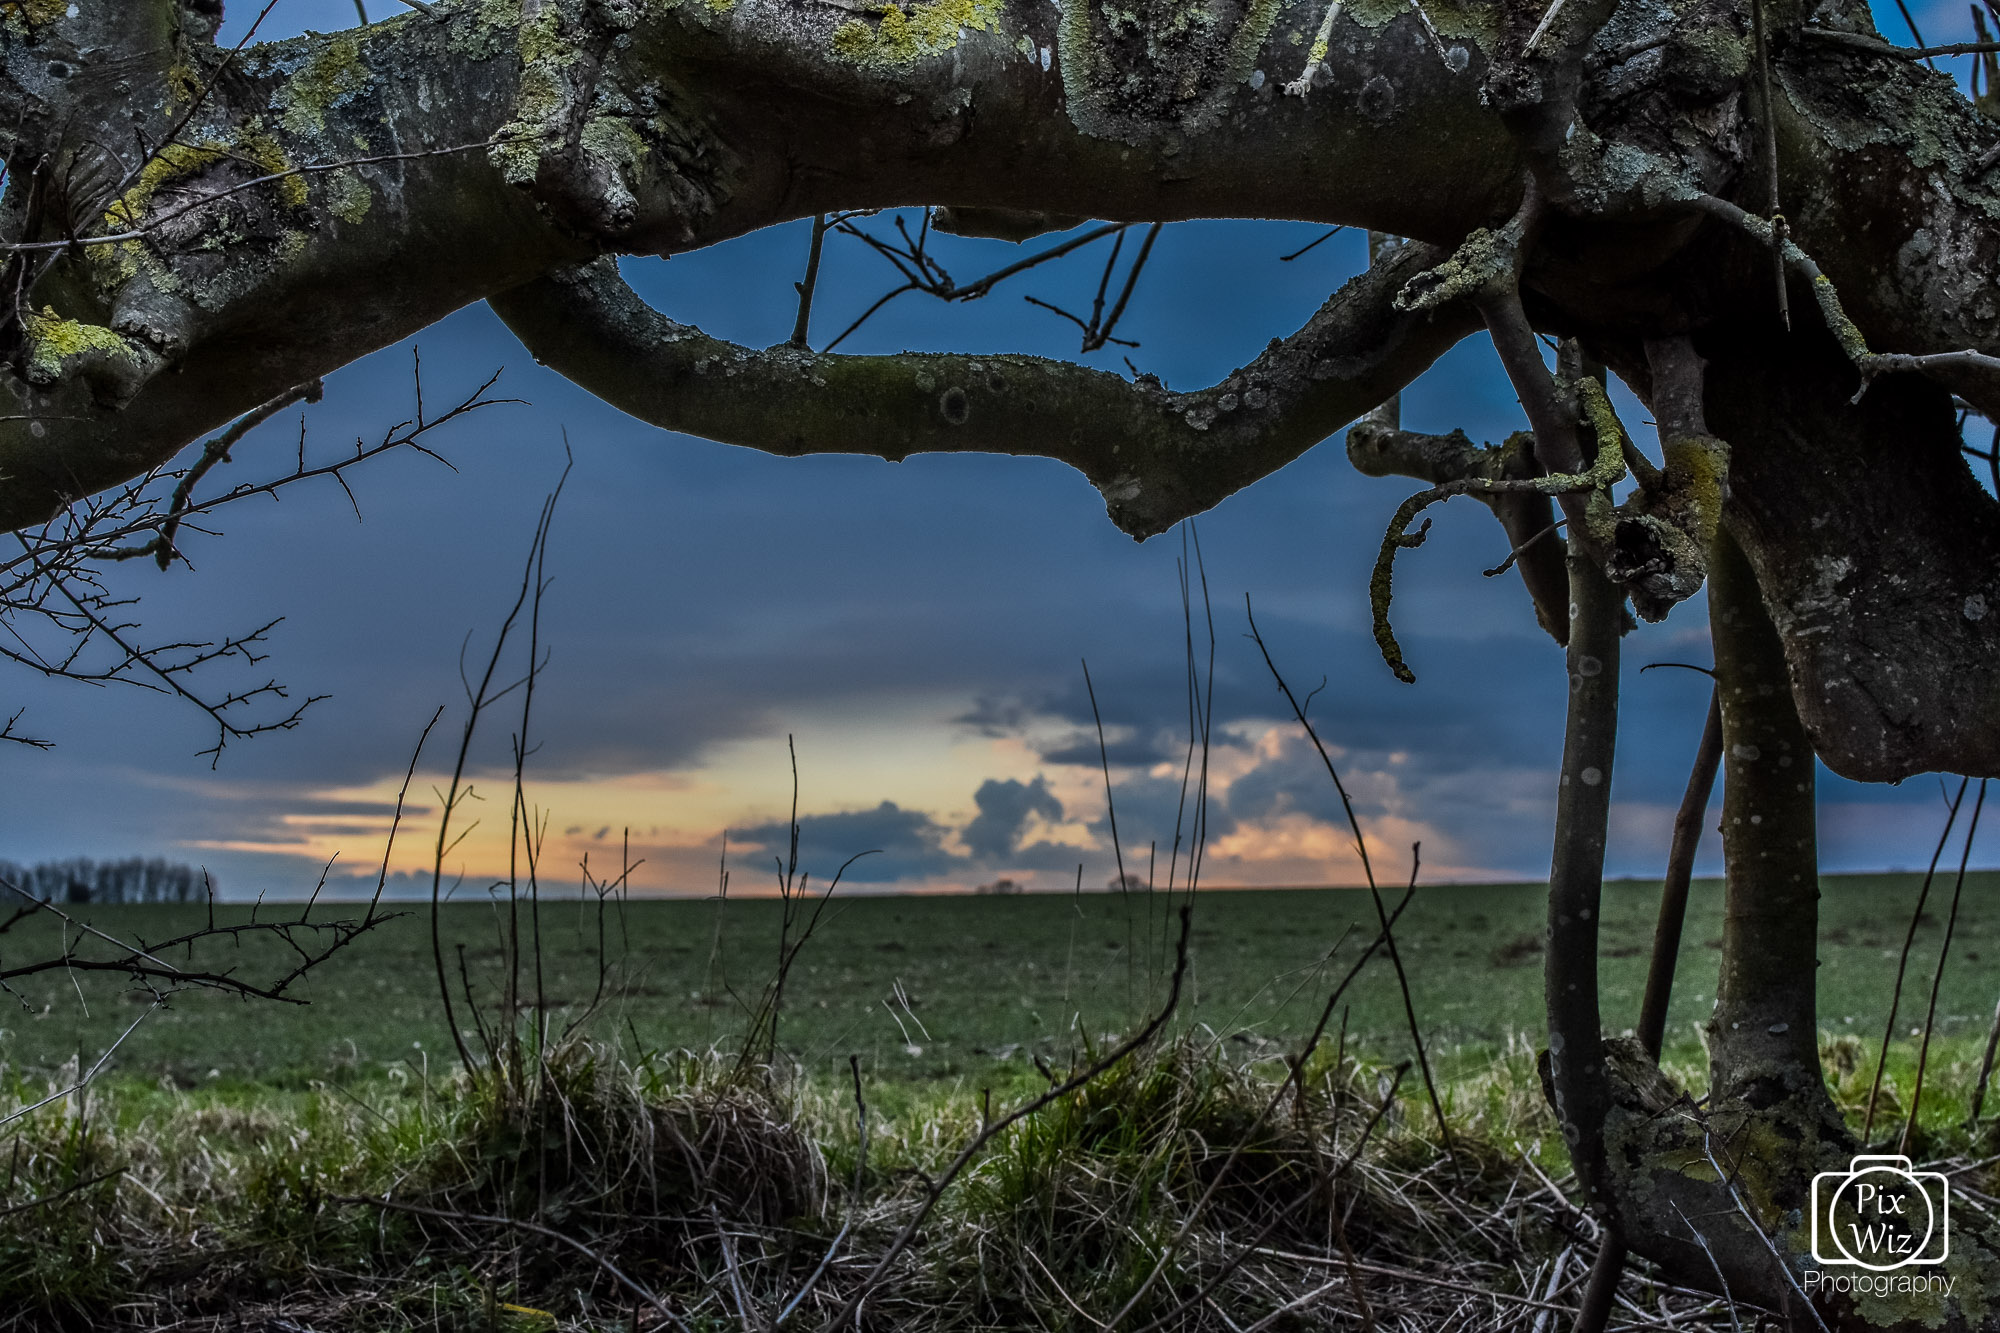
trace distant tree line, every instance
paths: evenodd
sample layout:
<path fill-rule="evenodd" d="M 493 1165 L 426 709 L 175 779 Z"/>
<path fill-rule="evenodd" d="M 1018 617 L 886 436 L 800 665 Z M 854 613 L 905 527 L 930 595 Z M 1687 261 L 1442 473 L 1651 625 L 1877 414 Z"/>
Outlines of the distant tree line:
<path fill-rule="evenodd" d="M 38 900 L 62 903 L 173 903 L 199 901 L 206 899 L 209 885 L 203 870 L 158 858 L 131 858 L 101 862 L 86 858 L 44 862 L 31 868 L 0 860 L 0 877 Z"/>

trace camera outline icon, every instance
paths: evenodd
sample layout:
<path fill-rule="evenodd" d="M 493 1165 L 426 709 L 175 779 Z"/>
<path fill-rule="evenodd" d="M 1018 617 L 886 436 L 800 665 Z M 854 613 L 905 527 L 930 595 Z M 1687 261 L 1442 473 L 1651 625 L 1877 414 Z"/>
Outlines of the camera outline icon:
<path fill-rule="evenodd" d="M 1949 1257 L 1949 1179 L 1941 1173 L 1917 1171 L 1906 1156 L 1860 1154 L 1851 1158 L 1848 1170 L 1816 1173 L 1811 1186 L 1811 1252 L 1821 1265 L 1858 1267 L 1877 1272 L 1888 1272 L 1912 1266 L 1943 1264 Z M 1879 1222 L 1861 1222 L 1871 1240 L 1879 1233 L 1883 1240 L 1916 1233 L 1915 1220 L 1899 1205 L 1889 1206 L 1897 1198 L 1906 1203 L 1913 1195 L 1926 1203 L 1927 1211 L 1921 1237 L 1909 1245 L 1909 1254 L 1896 1255 L 1890 1262 L 1872 1262 L 1853 1253 L 1842 1239 L 1832 1215 L 1844 1203 L 1855 1214 L 1883 1219 Z M 1874 1246 L 1861 1246 L 1865 1253 L 1878 1254 Z M 1893 1228 L 1898 1219 L 1904 1224 L 1900 1232 Z"/>

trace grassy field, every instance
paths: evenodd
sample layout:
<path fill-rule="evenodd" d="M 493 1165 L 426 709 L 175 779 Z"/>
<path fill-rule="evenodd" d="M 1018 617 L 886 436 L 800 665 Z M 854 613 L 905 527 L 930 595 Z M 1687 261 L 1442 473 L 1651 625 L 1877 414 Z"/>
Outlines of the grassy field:
<path fill-rule="evenodd" d="M 544 908 L 539 983 L 557 1027 L 585 1014 L 592 1043 L 553 1043 L 549 1057 L 458 1071 L 439 1005 L 426 912 L 392 921 L 314 974 L 293 1006 L 182 994 L 164 1011 L 112 974 L 51 972 L 15 982 L 24 1004 L 0 1034 L 0 1118 L 11 1117 L 0 1211 L 0 1330 L 262 1327 L 630 1333 L 633 1293 L 568 1244 L 617 1261 L 706 1330 L 761 1326 L 811 1293 L 814 1326 L 865 1299 L 880 1326 L 971 1332 L 1106 1325 L 1132 1302 L 1135 1322 L 1222 1333 L 1309 1306 L 1315 1319 L 1276 1327 L 1356 1327 L 1362 1286 L 1332 1292 L 1338 1226 L 1368 1267 L 1368 1299 L 1417 1328 L 1457 1326 L 1468 1290 L 1500 1293 L 1481 1328 L 1536 1333 L 1541 1300 L 1573 1301 L 1590 1256 L 1544 1193 L 1569 1163 L 1534 1067 L 1540 1016 L 1539 887 L 1421 889 L 1397 930 L 1456 1148 L 1446 1156 L 1419 1079 L 1391 1071 L 1410 1051 L 1394 971 L 1378 959 L 1349 994 L 1348 1041 L 1324 1044 L 1293 1081 L 1285 1056 L 1375 929 L 1372 903 L 1356 891 L 1215 892 L 1198 900 L 1179 1030 L 986 1142 L 954 1184 L 943 1175 L 994 1116 L 1047 1090 L 1034 1058 L 1066 1070 L 1159 1002 L 1171 965 L 1174 920 L 1163 898 L 1125 897 L 868 898 L 833 904 L 789 975 L 774 1067 L 732 1060 L 777 952 L 778 902 L 643 902 L 605 917 L 610 968 L 598 968 L 599 916 L 571 901 Z M 1821 1052 L 1837 1103 L 1857 1129 L 1916 882 L 1910 877 L 1848 877 L 1824 885 Z M 1960 1185 L 2000 1193 L 2000 1119 L 1967 1127 L 1966 1104 L 1994 997 L 1997 874 L 1967 884 L 1911 1155 L 1950 1166 Z M 1717 885 L 1697 885 L 1689 920 L 1667 1072 L 1694 1091 L 1704 1078 L 1697 1024 L 1710 1006 L 1720 923 Z M 1613 884 L 1605 895 L 1604 1004 L 1609 1027 L 1632 1021 L 1650 939 L 1655 885 Z M 1919 931 L 1875 1141 L 1900 1129 L 1950 886 Z M 453 977 L 461 945 L 483 1023 L 500 1018 L 501 914 L 462 903 L 444 915 Z M 1694 1333 L 1746 1327 L 1718 1303 L 1665 1289 L 1642 1264 L 1625 1273 L 1625 1299 Z M 204 910 L 93 908 L 93 927 L 156 942 L 205 919 Z M 8 967 L 62 947 L 45 917 L 0 934 Z M 148 1015 L 87 1093 L 45 1101 L 142 1014 Z M 289 963 L 244 944 L 194 961 L 266 977 Z M 892 1262 L 905 1234 L 912 1245 L 883 1286 L 866 1275 Z M 538 983 L 531 955 L 519 983 L 530 1003 Z M 847 1083 L 848 1056 L 865 1061 L 862 1089 Z M 1201 1290 L 1217 1313 L 1187 1315 Z"/>
<path fill-rule="evenodd" d="M 789 978 L 778 1042 L 813 1075 L 844 1073 L 850 1053 L 880 1082 L 997 1078 L 1041 1053 L 1058 1062 L 1085 1041 L 1129 1027 L 1165 990 L 1175 926 L 1164 897 L 1070 896 L 863 898 L 834 903 Z M 151 1015 L 118 1053 L 117 1068 L 127 1079 L 297 1087 L 347 1070 L 366 1077 L 401 1061 L 449 1063 L 425 915 L 416 912 L 381 927 L 309 978 L 298 992 L 308 1005 L 250 1004 L 194 993 Z M 632 1048 L 730 1048 L 774 967 L 780 905 L 770 900 L 633 902 L 606 918 L 611 964 L 592 1034 Z M 1177 1021 L 1253 1053 L 1308 1030 L 1330 985 L 1374 933 L 1374 911 L 1365 891 L 1207 892 L 1196 901 L 1189 986 Z M 1448 1069 L 1470 1070 L 1540 1026 L 1540 886 L 1421 887 L 1397 931 L 1421 1022 Z M 1911 876 L 1851 876 L 1824 881 L 1820 1022 L 1830 1032 L 1877 1041 L 1917 883 Z M 52 973 L 15 985 L 25 1003 L 0 1014 L 0 1059 L 18 1073 L 41 1074 L 80 1056 L 87 1065 L 151 999 L 116 979 Z M 1984 1035 L 2000 985 L 2000 872 L 1970 877 L 1938 1006 L 1940 1031 L 1955 1050 Z M 1658 888 L 1627 881 L 1607 886 L 1603 937 L 1605 1022 L 1615 1029 L 1635 1020 Z M 552 1007 L 574 1015 L 598 992 L 596 911 L 572 901 L 544 905 L 542 985 Z M 1698 1052 L 1696 1026 L 1711 1007 L 1720 923 L 1719 885 L 1694 886 L 1669 1039 L 1684 1059 Z M 1399 1059 L 1408 1046 L 1394 972 L 1378 957 L 1349 992 L 1351 1038 L 1372 1058 Z M 444 915 L 448 939 L 464 946 L 475 990 L 490 1007 L 499 993 L 499 917 L 489 905 L 450 905 Z M 1902 1035 L 1920 1022 L 1951 886 L 1935 888 L 1904 990 Z M 103 930 L 157 940 L 196 921 L 197 908 L 99 907 L 82 910 Z M 57 935 L 30 923 L 15 927 L 0 958 L 9 963 L 52 949 Z"/>

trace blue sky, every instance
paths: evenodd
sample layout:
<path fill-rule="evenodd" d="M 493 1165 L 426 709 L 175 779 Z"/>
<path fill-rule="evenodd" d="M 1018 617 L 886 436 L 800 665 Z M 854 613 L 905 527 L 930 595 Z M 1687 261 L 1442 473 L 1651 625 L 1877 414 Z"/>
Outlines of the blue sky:
<path fill-rule="evenodd" d="M 797 742 L 805 867 L 820 881 L 851 852 L 881 848 L 849 873 L 868 888 L 963 888 L 1004 876 L 1045 888 L 1103 884 L 1115 871 L 1082 658 L 1107 725 L 1126 869 L 1142 871 L 1155 843 L 1163 879 L 1187 731 L 1177 534 L 1137 545 L 1110 526 L 1096 492 L 1062 464 L 999 457 L 785 460 L 667 434 L 632 421 L 536 366 L 484 307 L 473 307 L 417 337 L 432 406 L 503 369 L 500 390 L 529 404 L 491 408 L 437 441 L 456 472 L 415 454 L 381 459 L 353 476 L 362 522 L 335 486 L 224 512 L 224 536 L 188 542 L 195 571 L 122 570 L 155 632 L 206 637 L 284 615 L 265 666 L 301 693 L 328 694 L 297 731 L 231 747 L 211 772 L 203 719 L 157 696 L 5 677 L 0 696 L 54 751 L 0 747 L 0 859 L 161 854 L 206 864 L 230 896 L 302 892 L 337 851 L 336 878 L 379 861 L 387 809 L 419 731 L 437 705 L 458 705 L 461 645 L 484 640 L 506 609 L 538 508 L 572 450 L 575 465 L 554 526 L 531 800 L 547 819 L 548 880 L 573 885 L 584 854 L 600 873 L 629 833 L 643 888 L 711 892 L 725 829 L 739 892 L 767 885 L 791 798 L 787 735 Z M 1470 500 L 1444 506 L 1429 544 L 1398 561 L 1397 623 L 1419 683 L 1397 684 L 1369 640 L 1365 580 L 1384 522 L 1414 483 L 1355 475 L 1335 439 L 1198 520 L 1217 633 L 1208 884 L 1313 884 L 1358 877 L 1333 795 L 1243 633 L 1246 593 L 1278 661 L 1301 691 L 1327 680 L 1312 709 L 1357 797 L 1373 848 L 1398 879 L 1421 838 L 1427 879 L 1535 879 L 1546 873 L 1564 688 L 1561 652 L 1538 631 L 1516 579 L 1481 576 L 1505 552 L 1498 526 Z M 1121 353 L 1177 387 L 1210 383 L 1298 325 L 1362 260 L 1362 237 L 1344 232 L 1292 263 L 1280 262 L 1322 228 L 1215 221 L 1167 228 L 1121 332 L 1142 344 L 1088 358 L 1116 370 Z M 1643 663 L 1710 660 L 1700 603 L 1628 638 L 1611 873 L 1656 875 L 1707 700 L 1705 678 Z M 675 260 L 629 262 L 628 276 L 673 317 L 759 347 L 789 334 L 806 230 L 798 223 Z M 1021 296 L 1063 299 L 1097 276 L 1089 253 L 965 308 L 904 296 L 842 350 L 957 349 L 1076 355 L 1074 330 Z M 1823 782 L 1822 856 L 1830 870 L 1922 865 L 1943 815 L 1936 781 L 1925 777 L 1892 789 Z M 1512 394 L 1481 339 L 1460 345 L 1403 397 L 1406 424 L 1494 439 L 1522 425 Z M 303 419 L 313 448 L 332 452 L 409 415 L 412 349 L 404 344 L 342 369 Z M 856 242 L 834 240 L 813 325 L 817 346 L 884 289 L 890 272 Z M 451 863 L 475 885 L 504 861 L 504 717 L 481 755 L 485 821 Z M 248 478 L 285 465 L 299 426 L 292 415 L 252 436 L 230 469 Z M 352 0 L 279 0 L 264 33 L 352 24 Z M 940 253 L 962 278 L 1019 253 L 999 242 L 957 242 Z M 1968 21 L 1944 2 L 1918 12 L 1931 41 L 1958 36 Z M 421 767 L 414 824 L 435 818 L 439 747 Z M 424 863 L 420 833 L 393 860 L 406 873 Z"/>

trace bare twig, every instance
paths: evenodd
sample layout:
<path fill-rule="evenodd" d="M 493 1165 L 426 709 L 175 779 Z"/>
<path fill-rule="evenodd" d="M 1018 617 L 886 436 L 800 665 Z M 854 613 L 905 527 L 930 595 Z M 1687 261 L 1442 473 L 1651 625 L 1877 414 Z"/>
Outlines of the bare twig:
<path fill-rule="evenodd" d="M 1246 613 L 1252 637 L 1274 679 L 1322 761 L 1343 806 L 1368 885 L 1384 943 L 1397 976 L 1418 1065 L 1447 1156 L 1456 1162 L 1455 1146 L 1428 1063 L 1423 1037 L 1418 1023 L 1406 975 L 1394 939 L 1392 927 L 1378 887 L 1364 837 L 1350 797 L 1319 736 L 1276 665 L 1255 624 L 1253 611 L 1246 593 Z"/>
<path fill-rule="evenodd" d="M 1694 861 L 1713 785 L 1720 764 L 1722 744 L 1719 690 L 1712 690 L 1704 727 L 1682 801 L 1675 818 L 1667 867 L 1665 872 L 1648 973 L 1636 1035 L 1648 1055 L 1657 1063 L 1661 1053 Z"/>
<path fill-rule="evenodd" d="M 74 973 L 123 973 L 158 993 L 189 989 L 219 990 L 246 998 L 304 1003 L 287 993 L 295 982 L 376 925 L 393 918 L 376 915 L 374 900 L 364 921 L 309 922 L 304 914 L 294 920 L 270 920 L 224 925 L 210 923 L 148 946 L 143 940 L 124 941 L 76 917 L 51 902 L 36 898 L 6 876 L 0 876 L 0 889 L 15 894 L 34 910 L 53 916 L 64 924 L 64 942 L 58 954 L 0 968 L 0 984 L 51 971 Z M 254 982 L 228 970 L 176 966 L 162 955 L 210 941 L 239 941 L 248 935 L 276 939 L 293 952 L 292 968 L 271 982 Z M 79 952 L 87 939 L 114 950 L 113 958 L 88 957 Z M 308 946 L 301 937 L 331 936 L 325 945 Z"/>
<path fill-rule="evenodd" d="M 1810 1314 L 1821 1333 L 1832 1333 L 1816 1307 L 1802 1289 L 1792 1268 L 1769 1234 L 1754 1216 L 1737 1187 L 1734 1172 L 1725 1169 L 1715 1155 L 1710 1128 L 1706 1118 L 1698 1112 L 1693 1112 L 1703 1136 L 1703 1154 L 1727 1191 L 1738 1212 L 1757 1236 L 1771 1256 L 1776 1267 L 1803 1308 Z"/>
<path fill-rule="evenodd" d="M 1127 878 L 1122 859 L 1122 847 L 1117 828 L 1113 790 L 1108 768 L 1108 753 L 1103 730 L 1103 726 L 1086 660 L 1081 661 L 1097 733 L 1106 799 L 1110 833 L 1113 841 L 1115 862 L 1121 900 L 1129 894 L 1130 882 Z M 1132 985 L 1133 948 L 1132 948 L 1129 907 L 1126 914 L 1127 924 L 1127 999 L 1128 1015 L 1133 1002 Z"/>
<path fill-rule="evenodd" d="M 1105 224 L 997 269 L 976 280 L 962 284 L 955 282 L 927 251 L 928 213 L 917 237 L 910 237 L 900 218 L 896 220 L 903 244 L 897 245 L 849 222 L 850 213 L 828 227 L 861 241 L 896 268 L 904 281 L 881 296 L 822 350 L 831 351 L 892 300 L 908 292 L 920 292 L 948 302 L 963 302 L 982 298 L 1004 281 L 1064 256 L 1104 238 L 1121 236 L 1130 223 Z"/>
<path fill-rule="evenodd" d="M 1893 1034 L 1899 1007 L 1900 994 L 1915 936 L 1942 853 L 1947 843 L 1970 779 L 1962 777 L 1960 786 L 1950 805 L 1948 817 L 1932 856 L 1914 906 L 1899 957 L 1897 972 L 1891 989 L 1889 1011 L 1878 1055 L 1877 1067 L 1871 1086 L 1861 1138 L 1864 1143 L 1870 1140 L 1877 1103 L 1886 1065 L 1886 1056 Z"/>
<path fill-rule="evenodd" d="M 1287 95 L 1305 98 L 1314 87 L 1318 75 L 1325 67 L 1333 27 L 1343 8 L 1343 0 L 1331 0 L 1309 51 L 1309 59 L 1298 78 L 1284 84 L 1283 91 Z"/>
<path fill-rule="evenodd" d="M 187 508 L 192 489 L 217 463 L 229 461 L 229 452 L 250 431 L 296 401 L 317 402 L 322 394 L 322 382 L 317 379 L 292 387 L 246 414 L 204 446 L 201 457 L 188 469 L 174 489 L 169 503 L 167 516 L 153 544 L 155 557 L 160 568 L 166 570 L 177 554 L 174 539 Z"/>
<path fill-rule="evenodd" d="M 1977 831 L 1987 789 L 1987 780 L 1983 777 L 1969 821 L 1944 933 L 1933 975 L 1913 1089 L 1906 1119 L 1899 1140 L 1899 1152 L 1907 1153 L 1917 1123 L 1940 986 L 1952 943 L 1970 853 Z"/>
<path fill-rule="evenodd" d="M 1980 41 L 1904 48 L 1865 34 L 1808 26 L 1798 30 L 1802 36 L 1870 54 L 1906 60 L 1913 60 L 2000 52 L 2000 42 Z"/>
<path fill-rule="evenodd" d="M 120 1177 L 125 1173 L 126 1168 L 118 1167 L 77 1182 L 52 1194 L 42 1196 L 22 1203 L 0 1208 L 0 1218 L 17 1214 L 58 1203 L 95 1186 Z"/>
<path fill-rule="evenodd" d="M 790 341 L 791 346 L 802 349 L 808 347 L 808 331 L 813 300 L 817 284 L 825 234 L 828 229 L 827 215 L 822 213 L 815 216 L 812 222 L 806 270 L 803 279 L 795 285 L 799 298 L 796 318 Z"/>
<path fill-rule="evenodd" d="M 1741 1333 L 1741 1323 L 1722 1268 L 1704 1234 L 1689 1221 L 1678 1203 L 1672 1205 L 1704 1254 L 1717 1278 L 1721 1296 L 1728 1312 L 1734 1333 Z"/>
<path fill-rule="evenodd" d="M 441 909 L 445 858 L 470 829 L 451 837 L 452 818 L 461 802 L 472 794 L 464 778 L 472 744 L 484 712 L 524 682 L 502 685 L 496 681 L 508 639 L 538 585 L 539 562 L 571 464 L 566 463 L 563 473 L 544 502 L 533 533 L 516 597 L 502 623 L 477 686 L 465 681 L 468 710 L 449 783 L 441 796 L 441 818 L 433 856 L 430 902 L 430 928 L 436 980 L 446 1023 L 460 1058 L 468 1072 L 477 1066 L 460 1030 L 445 970 L 441 923 Z M 527 667 L 530 674 L 540 669 L 532 659 Z"/>
<path fill-rule="evenodd" d="M 103 567 L 135 558 L 166 559 L 182 554 L 180 533 L 225 506 L 319 479 L 333 480 L 353 500 L 344 473 L 391 450 L 410 448 L 443 462 L 426 438 L 430 433 L 483 407 L 511 400 L 490 398 L 491 376 L 447 412 L 391 426 L 372 446 L 358 441 L 351 453 L 308 465 L 302 422 L 296 467 L 274 478 L 242 484 L 203 499 L 194 493 L 200 477 L 228 456 L 230 448 L 287 403 L 313 397 L 313 385 L 297 386 L 246 415 L 202 450 L 195 464 L 173 472 L 154 472 L 104 497 L 81 500 L 41 531 L 14 533 L 17 553 L 0 561 L 0 627 L 14 642 L 0 645 L 0 657 L 50 677 L 91 685 L 123 684 L 181 697 L 205 713 L 216 728 L 215 744 L 200 752 L 217 763 L 227 742 L 294 727 L 317 697 L 293 703 L 282 713 L 251 706 L 291 697 L 277 680 L 216 693 L 202 684 L 205 669 L 232 659 L 251 666 L 265 660 L 264 642 L 278 620 L 213 641 L 150 642 L 129 613 L 137 597 L 112 591 Z"/>
<path fill-rule="evenodd" d="M 1343 230 L 1344 226 L 1334 226 L 1301 248 L 1280 257 L 1280 262 L 1293 262 L 1301 257 Z"/>
<path fill-rule="evenodd" d="M 1307 1050 L 1314 1048 L 1323 1035 L 1335 1006 L 1364 967 L 1385 942 L 1385 936 L 1378 933 L 1351 966 L 1341 980 L 1331 991 L 1307 1043 Z M 1395 909 L 1389 915 L 1389 923 L 1392 928 L 1414 897 L 1416 870 L 1414 855 L 1411 882 Z M 1300 1097 L 1304 1095 L 1303 1072 L 1303 1060 L 1294 1063 L 1292 1075 Z"/>
<path fill-rule="evenodd" d="M 1483 577 L 1496 577 L 1504 573 L 1515 564 L 1520 557 L 1539 542 L 1561 530 L 1566 524 L 1567 520 L 1558 520 L 1538 530 L 1524 541 L 1512 548 L 1500 564 L 1494 567 L 1482 570 Z"/>
<path fill-rule="evenodd" d="M 1552 0 L 1530 35 L 1523 48 L 1523 56 L 1533 55 L 1540 42 L 1564 8 L 1565 0 Z"/>
<path fill-rule="evenodd" d="M 0 1125 L 8 1124 L 87 1087 L 101 1071 L 114 1053 L 145 1019 L 165 1004 L 165 998 L 156 992 L 153 1003 L 140 1013 L 115 1041 L 110 1044 L 88 1070 L 80 1075 L 73 1084 L 34 1103 L 0 1117 Z"/>
<path fill-rule="evenodd" d="M 0 740 L 43 750 L 53 748 L 54 742 L 41 738 L 19 734 L 15 730 L 15 726 L 26 711 L 24 707 L 17 710 L 0 725 Z"/>

